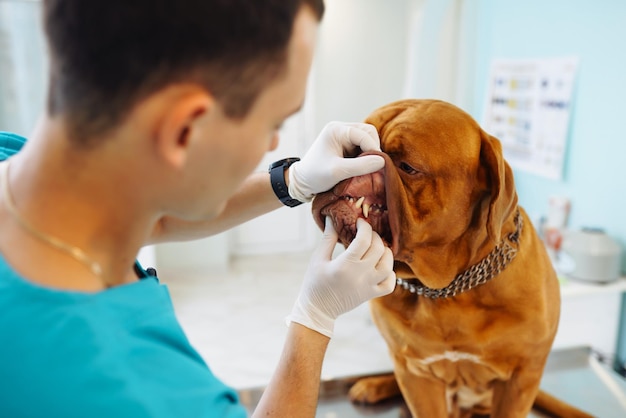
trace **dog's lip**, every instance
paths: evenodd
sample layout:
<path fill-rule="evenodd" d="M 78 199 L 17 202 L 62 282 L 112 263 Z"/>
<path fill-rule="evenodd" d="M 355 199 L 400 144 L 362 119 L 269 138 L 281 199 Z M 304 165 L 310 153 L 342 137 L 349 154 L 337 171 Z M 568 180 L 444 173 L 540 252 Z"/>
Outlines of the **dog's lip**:
<path fill-rule="evenodd" d="M 341 182 L 327 192 L 316 195 L 313 207 L 315 211 L 317 205 L 319 209 L 314 213 L 316 222 L 321 229 L 324 230 L 325 219 L 329 212 L 328 210 L 330 206 L 335 204 L 338 200 L 343 199 L 347 196 L 357 198 L 346 192 L 352 177 Z M 384 181 L 385 191 L 384 198 L 374 202 L 377 204 L 385 207 L 388 213 L 386 225 L 390 236 L 383 242 L 390 248 L 395 257 L 399 249 L 397 235 L 398 234 L 396 222 L 392 221 L 394 214 L 394 203 L 392 198 L 387 192 L 387 180 Z M 359 156 L 372 155 L 379 155 L 385 159 L 385 167 L 381 170 L 384 178 L 388 175 L 389 170 L 393 170 L 394 165 L 389 156 L 382 152 L 373 151 L 360 154 Z M 368 221 L 362 214 L 360 217 Z M 345 231 L 338 231 L 341 235 Z M 350 238 L 355 238 L 353 233 Z"/>

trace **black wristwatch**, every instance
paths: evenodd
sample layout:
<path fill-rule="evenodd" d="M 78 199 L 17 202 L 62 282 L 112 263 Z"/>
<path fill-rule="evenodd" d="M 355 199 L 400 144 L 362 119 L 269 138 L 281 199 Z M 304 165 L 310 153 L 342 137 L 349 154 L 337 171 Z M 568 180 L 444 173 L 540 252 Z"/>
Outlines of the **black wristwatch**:
<path fill-rule="evenodd" d="M 277 161 L 273 163 L 269 166 L 270 180 L 274 192 L 280 201 L 285 205 L 291 207 L 297 206 L 303 203 L 303 202 L 293 198 L 289 195 L 288 188 L 285 181 L 285 170 L 294 163 L 301 160 L 297 158 L 288 158 Z"/>

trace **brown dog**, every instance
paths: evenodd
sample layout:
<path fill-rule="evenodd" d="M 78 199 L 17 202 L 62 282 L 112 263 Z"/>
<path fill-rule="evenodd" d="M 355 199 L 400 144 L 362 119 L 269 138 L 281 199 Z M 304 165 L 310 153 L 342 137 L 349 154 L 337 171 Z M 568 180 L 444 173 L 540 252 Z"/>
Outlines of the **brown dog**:
<path fill-rule="evenodd" d="M 374 321 L 388 344 L 394 364 L 394 375 L 363 380 L 351 388 L 351 400 L 372 403 L 402 393 L 413 415 L 420 418 L 455 417 L 485 414 L 500 418 L 527 417 L 538 394 L 541 377 L 557 328 L 560 309 L 559 285 L 549 258 L 526 213 L 518 206 L 512 171 L 503 158 L 500 142 L 482 130 L 468 114 L 448 103 L 428 100 L 405 100 L 392 103 L 375 111 L 365 121 L 377 127 L 386 164 L 384 169 L 374 174 L 346 180 L 327 193 L 318 195 L 313 202 L 313 212 L 319 227 L 323 228 L 325 216 L 331 216 L 344 246 L 354 239 L 356 219 L 364 216 L 392 249 L 399 284 L 391 295 L 374 300 L 371 304 Z M 555 413 L 561 416 L 589 416 L 570 409 Z M 550 410 L 552 401 L 541 406 Z"/>

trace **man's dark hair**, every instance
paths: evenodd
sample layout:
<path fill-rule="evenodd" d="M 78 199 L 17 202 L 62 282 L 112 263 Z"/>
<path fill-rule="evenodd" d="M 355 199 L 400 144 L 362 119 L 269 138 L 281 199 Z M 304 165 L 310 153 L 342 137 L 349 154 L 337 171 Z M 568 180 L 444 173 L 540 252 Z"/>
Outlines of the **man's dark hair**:
<path fill-rule="evenodd" d="M 230 118 L 243 118 L 265 86 L 284 72 L 286 65 L 286 48 L 291 35 L 296 14 L 304 3 L 309 5 L 320 21 L 324 12 L 323 0 L 119 0 L 97 1 L 75 0 L 44 0 L 44 24 L 50 55 L 50 88 L 47 105 L 50 116 L 62 114 L 67 121 L 71 137 L 77 143 L 102 134 L 119 123 L 137 102 L 171 83 L 180 82 L 193 82 L 203 86 L 221 103 Z"/>

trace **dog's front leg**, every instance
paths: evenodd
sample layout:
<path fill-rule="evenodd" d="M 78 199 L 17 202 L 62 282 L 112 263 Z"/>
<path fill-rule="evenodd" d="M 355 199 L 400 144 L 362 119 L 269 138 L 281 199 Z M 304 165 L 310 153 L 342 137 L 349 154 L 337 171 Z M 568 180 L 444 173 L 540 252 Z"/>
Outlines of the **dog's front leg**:
<path fill-rule="evenodd" d="M 494 384 L 493 402 L 491 418 L 526 418 L 531 410 L 540 385 L 543 368 L 539 369 L 527 369 L 519 368 L 508 381 L 499 381 Z"/>
<path fill-rule="evenodd" d="M 395 373 L 400 388 L 406 403 L 410 410 L 413 418 L 445 418 L 449 416 L 448 406 L 446 400 L 446 386 L 444 382 L 434 378 L 421 377 L 412 373 L 405 368 L 397 368 Z"/>

